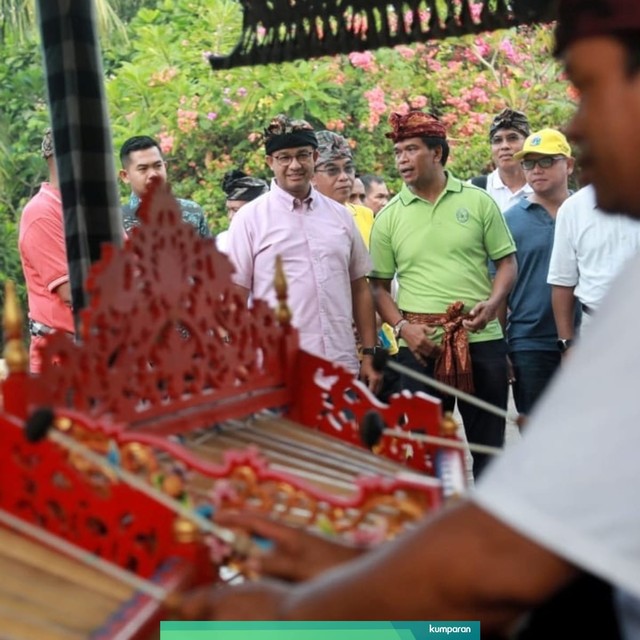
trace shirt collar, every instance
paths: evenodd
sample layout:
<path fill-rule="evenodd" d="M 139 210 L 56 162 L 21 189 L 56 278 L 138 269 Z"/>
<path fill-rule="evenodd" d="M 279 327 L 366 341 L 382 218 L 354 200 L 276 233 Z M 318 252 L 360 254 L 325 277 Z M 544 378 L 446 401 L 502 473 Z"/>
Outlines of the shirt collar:
<path fill-rule="evenodd" d="M 128 204 L 131 210 L 136 212 L 140 204 L 140 199 L 136 194 L 132 192 L 129 199 Z"/>
<path fill-rule="evenodd" d="M 313 210 L 318 199 L 318 193 L 311 185 L 310 191 L 306 198 L 302 199 L 295 197 L 280 187 L 279 186 L 274 178 L 271 182 L 271 192 L 278 198 L 286 202 L 287 204 L 287 209 L 292 212 L 303 212 Z"/>
<path fill-rule="evenodd" d="M 461 181 L 454 177 L 447 171 L 445 173 L 447 179 L 444 190 L 438 197 L 437 202 L 442 198 L 445 192 L 458 192 L 462 191 L 462 185 Z M 427 201 L 417 195 L 405 184 L 403 184 L 399 196 L 402 202 L 405 206 L 411 203 L 415 200 Z"/>
<path fill-rule="evenodd" d="M 492 183 L 491 187 L 497 190 L 504 189 L 510 192 L 514 196 L 521 194 L 529 194 L 533 192 L 533 191 L 529 184 L 525 182 L 523 186 L 515 192 L 512 192 L 502 180 L 500 176 L 499 171 L 496 169 L 492 174 L 491 179 Z"/>

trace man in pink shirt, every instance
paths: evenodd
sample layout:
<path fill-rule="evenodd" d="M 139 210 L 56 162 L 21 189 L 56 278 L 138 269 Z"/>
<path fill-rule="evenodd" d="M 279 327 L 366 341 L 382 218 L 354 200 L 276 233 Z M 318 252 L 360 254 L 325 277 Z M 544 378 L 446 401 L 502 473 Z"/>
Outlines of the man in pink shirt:
<path fill-rule="evenodd" d="M 43 182 L 38 192 L 26 205 L 21 216 L 19 230 L 19 249 L 27 288 L 31 339 L 30 348 L 30 370 L 38 374 L 42 368 L 39 348 L 45 335 L 56 329 L 72 333 L 74 329 L 64 230 L 62 203 L 58 182 L 51 131 L 47 130 L 42 142 L 42 156 L 47 161 L 49 172 L 49 182 Z"/>
<path fill-rule="evenodd" d="M 293 324 L 299 329 L 301 348 L 342 365 L 359 376 L 375 393 L 382 377 L 373 367 L 372 358 L 377 340 L 373 299 L 366 276 L 372 267 L 367 250 L 350 213 L 344 206 L 318 192 L 311 184 L 318 155 L 316 134 L 310 124 L 302 120 L 291 120 L 283 114 L 273 119 L 265 132 L 266 162 L 275 175 L 270 191 L 244 206 L 236 215 L 230 228 L 228 243 L 229 256 L 236 269 L 233 279 L 243 295 L 265 300 L 275 307 L 274 273 L 276 256 L 281 255 L 288 285 L 288 303 L 292 311 Z M 357 355 L 351 320 L 355 322 L 362 340 L 364 357 L 360 365 Z"/>

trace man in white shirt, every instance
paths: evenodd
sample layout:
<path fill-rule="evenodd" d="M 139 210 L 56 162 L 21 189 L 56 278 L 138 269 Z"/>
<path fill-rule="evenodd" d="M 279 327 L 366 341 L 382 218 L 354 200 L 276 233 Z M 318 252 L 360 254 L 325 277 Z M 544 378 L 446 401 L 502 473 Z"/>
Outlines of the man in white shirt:
<path fill-rule="evenodd" d="M 565 354 L 574 341 L 574 318 L 576 302 L 582 307 L 582 331 L 588 326 L 613 281 L 630 258 L 640 252 L 640 222 L 626 216 L 606 213 L 597 208 L 594 188 L 590 185 L 576 192 L 563 203 L 558 211 L 547 283 L 552 284 L 552 305 L 559 338 L 558 347 Z"/>
<path fill-rule="evenodd" d="M 471 179 L 470 183 L 485 189 L 493 198 L 503 213 L 522 198 L 532 193 L 532 189 L 528 184 L 519 161 L 514 158 L 514 154 L 522 150 L 525 140 L 530 134 L 530 126 L 527 118 L 524 113 L 507 108 L 497 114 L 492 122 L 489 133 L 492 161 L 495 168 L 491 173 L 485 176 L 477 176 Z"/>

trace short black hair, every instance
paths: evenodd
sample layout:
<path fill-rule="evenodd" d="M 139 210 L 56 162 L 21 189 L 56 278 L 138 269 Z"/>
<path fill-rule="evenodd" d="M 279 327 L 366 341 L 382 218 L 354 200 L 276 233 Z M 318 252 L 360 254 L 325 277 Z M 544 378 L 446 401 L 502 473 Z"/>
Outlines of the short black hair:
<path fill-rule="evenodd" d="M 430 136 L 420 136 L 425 145 L 431 150 L 436 149 L 439 145 L 442 149 L 441 164 L 444 167 L 445 166 L 449 156 L 450 150 L 447 140 L 443 138 Z"/>
<path fill-rule="evenodd" d="M 370 174 L 366 174 L 359 176 L 364 186 L 366 194 L 369 192 L 373 184 L 385 184 L 385 179 L 381 176 Z"/>
<path fill-rule="evenodd" d="M 120 149 L 119 155 L 121 163 L 124 169 L 128 165 L 129 157 L 132 152 L 149 149 L 155 147 L 162 153 L 158 142 L 154 138 L 144 135 L 142 136 L 135 136 L 131 137 L 124 142 Z"/>

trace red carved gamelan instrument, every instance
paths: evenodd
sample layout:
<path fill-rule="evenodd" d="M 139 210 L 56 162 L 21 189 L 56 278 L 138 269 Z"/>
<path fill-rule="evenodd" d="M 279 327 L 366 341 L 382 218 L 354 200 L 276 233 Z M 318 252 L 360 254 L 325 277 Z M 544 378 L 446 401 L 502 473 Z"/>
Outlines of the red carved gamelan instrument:
<path fill-rule="evenodd" d="M 166 188 L 155 186 L 140 205 L 141 226 L 133 231 L 122 249 L 106 246 L 101 260 L 93 265 L 86 287 L 91 303 L 83 311 L 77 341 L 62 332 L 49 335 L 43 351 L 43 372 L 37 377 L 26 373 L 27 358 L 22 340 L 20 314 L 9 287 L 5 315 L 5 358 L 9 372 L 1 387 L 0 438 L 0 567 L 4 576 L 0 590 L 1 628 L 13 638 L 145 638 L 170 611 L 171 598 L 185 588 L 219 578 L 220 566 L 240 571 L 252 543 L 215 526 L 215 513 L 222 509 L 252 508 L 287 522 L 362 542 L 389 539 L 464 488 L 465 473 L 462 451 L 405 435 L 417 432 L 457 444 L 456 426 L 442 416 L 440 402 L 425 395 L 398 394 L 387 405 L 379 402 L 343 368 L 301 350 L 286 304 L 286 284 L 281 269 L 274 268 L 279 305 L 275 312 L 259 300 L 248 310 L 230 283 L 231 265 L 210 239 L 202 239 L 181 219 L 178 205 Z M 361 442 L 360 423 L 374 410 L 388 426 L 372 454 Z M 67 611 L 82 600 L 82 616 Z"/>

